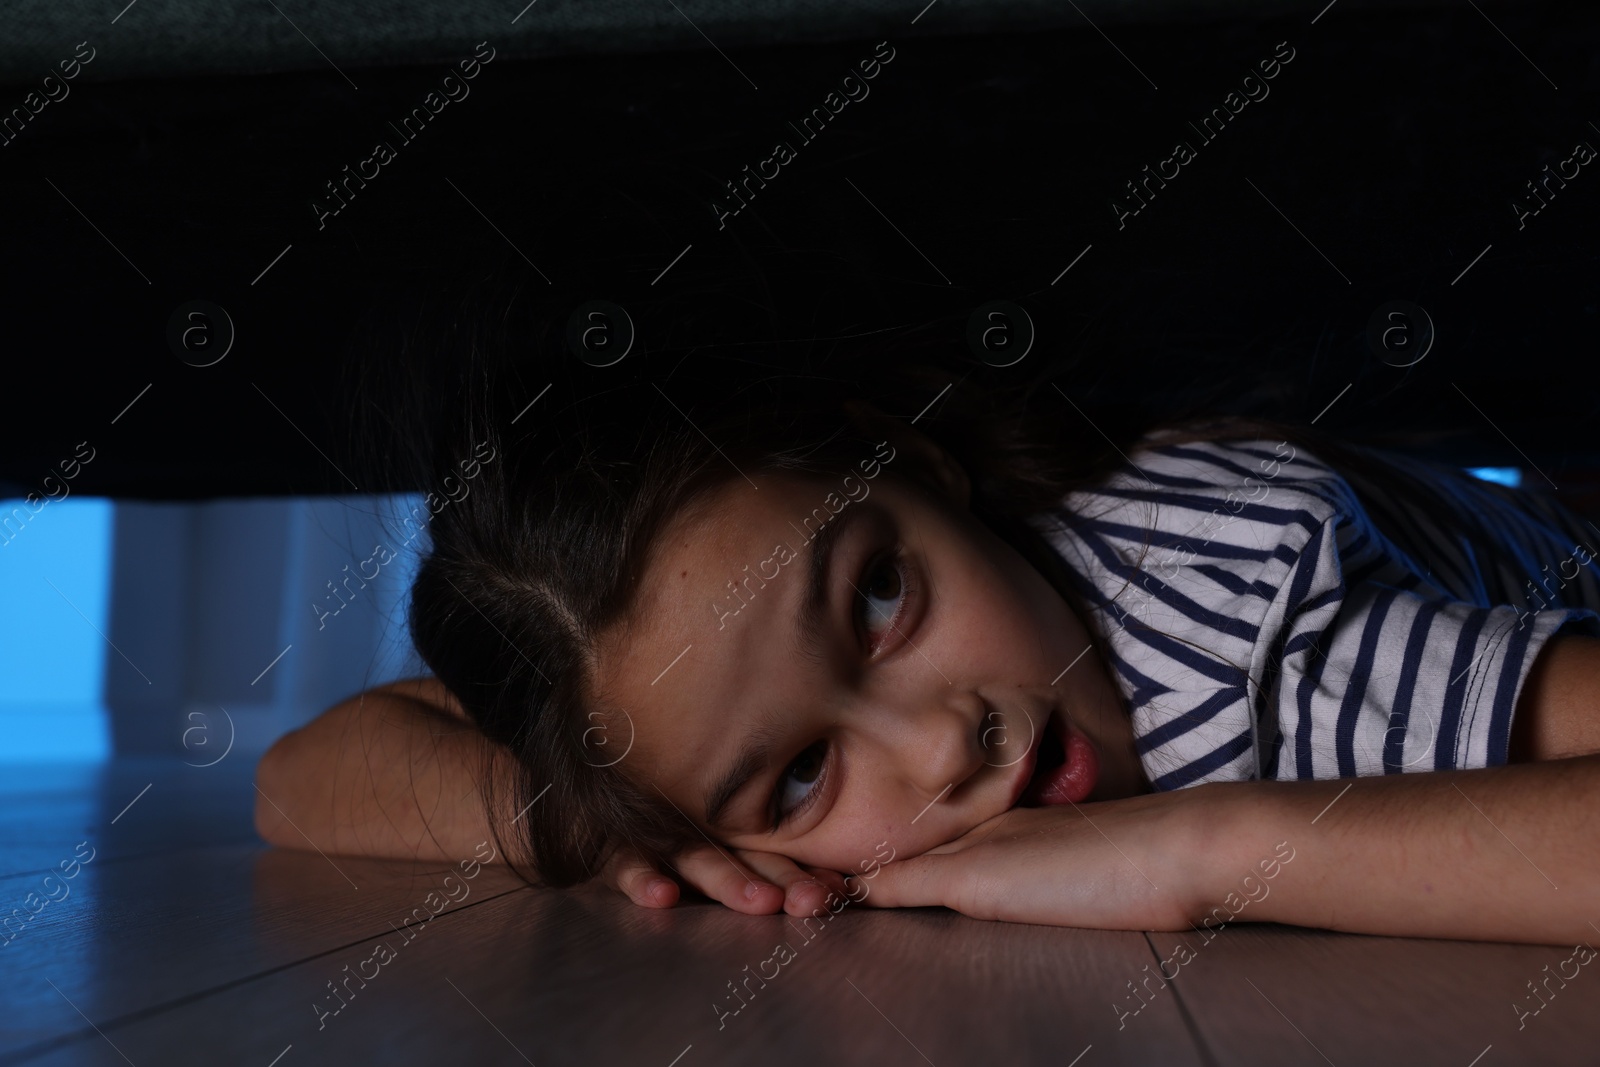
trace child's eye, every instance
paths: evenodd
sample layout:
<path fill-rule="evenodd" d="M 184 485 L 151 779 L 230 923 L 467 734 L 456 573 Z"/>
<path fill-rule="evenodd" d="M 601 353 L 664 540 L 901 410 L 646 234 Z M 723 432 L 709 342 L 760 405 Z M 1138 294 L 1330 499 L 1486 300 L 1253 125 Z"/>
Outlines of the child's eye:
<path fill-rule="evenodd" d="M 779 829 L 794 816 L 809 807 L 820 793 L 820 784 L 826 771 L 828 748 L 827 742 L 819 740 L 801 753 L 782 774 L 775 789 L 772 803 L 771 820 L 773 830 Z M 805 786 L 799 792 L 799 799 L 791 804 L 789 800 L 791 792 L 788 788 L 791 778 Z"/>
<path fill-rule="evenodd" d="M 879 555 L 869 562 L 856 585 L 855 617 L 868 635 L 869 644 L 875 649 L 885 634 L 891 631 L 903 612 L 906 599 L 913 592 L 908 571 L 894 552 Z M 820 794 L 831 751 L 827 742 L 819 740 L 805 750 L 786 768 L 775 787 L 770 809 L 771 828 L 775 832 L 815 802 Z M 791 783 L 798 785 L 799 789 L 791 789 Z"/>
<path fill-rule="evenodd" d="M 892 629 L 901 611 L 907 591 L 906 572 L 894 555 L 882 555 L 869 564 L 857 586 L 859 598 L 856 602 L 856 618 L 863 626 L 873 647 Z"/>

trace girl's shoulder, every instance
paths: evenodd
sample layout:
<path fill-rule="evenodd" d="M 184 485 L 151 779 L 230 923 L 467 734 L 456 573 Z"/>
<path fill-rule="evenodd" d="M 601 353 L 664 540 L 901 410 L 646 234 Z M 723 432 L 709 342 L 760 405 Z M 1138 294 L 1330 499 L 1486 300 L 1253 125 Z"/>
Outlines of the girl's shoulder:
<path fill-rule="evenodd" d="M 1243 438 L 1198 441 L 1159 431 L 1143 438 L 1124 456 L 1126 462 L 1096 485 L 1070 493 L 1054 516 L 1069 523 L 1137 525 L 1157 539 L 1220 532 L 1224 528 L 1257 544 L 1270 537 L 1280 542 L 1298 540 L 1284 528 L 1297 528 L 1308 535 L 1326 523 L 1364 522 L 1363 506 L 1352 487 L 1336 469 L 1304 447 L 1285 440 Z"/>
<path fill-rule="evenodd" d="M 1298 442 L 1253 438 L 1196 441 L 1170 432 L 1149 434 L 1128 451 L 1125 464 L 1099 484 L 1072 494 L 1045 521 L 1054 529 L 1181 551 L 1233 555 L 1235 568 L 1274 556 L 1288 563 L 1321 530 L 1338 542 L 1341 556 L 1362 575 L 1369 557 L 1410 573 L 1445 596 L 1477 604 L 1525 604 L 1525 587 L 1566 563 L 1586 564 L 1600 542 L 1596 529 L 1550 496 L 1482 481 L 1463 470 L 1397 453 L 1354 446 L 1360 465 L 1339 467 Z M 1557 606 L 1600 607 L 1600 585 L 1588 567 L 1562 598 L 1545 596 Z"/>
<path fill-rule="evenodd" d="M 1281 439 L 1250 437 L 1197 440 L 1159 431 L 1144 436 L 1130 451 L 1130 469 L 1120 471 L 1107 485 L 1130 480 L 1150 486 L 1152 471 L 1161 475 L 1175 487 L 1180 485 L 1198 490 L 1239 491 L 1248 494 L 1262 484 L 1296 485 L 1307 489 L 1344 480 L 1337 470 L 1307 447 Z"/>

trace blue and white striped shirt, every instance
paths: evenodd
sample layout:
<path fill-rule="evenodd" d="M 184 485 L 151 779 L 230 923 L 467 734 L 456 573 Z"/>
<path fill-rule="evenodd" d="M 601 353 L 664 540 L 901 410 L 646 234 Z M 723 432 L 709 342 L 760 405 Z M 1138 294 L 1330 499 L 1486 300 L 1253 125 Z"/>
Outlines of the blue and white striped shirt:
<path fill-rule="evenodd" d="M 1246 441 L 1175 444 L 1153 434 L 1128 456 L 1132 463 L 1092 490 L 1070 494 L 1059 509 L 1029 519 L 1067 563 L 1130 711 L 1142 765 L 1157 791 L 1212 781 L 1327 778 L 1504 765 L 1516 699 L 1540 648 L 1557 630 L 1600 636 L 1600 584 L 1592 563 L 1598 531 L 1550 500 L 1404 457 L 1389 457 L 1402 478 L 1426 481 L 1448 501 L 1446 521 L 1426 515 L 1411 492 L 1389 497 L 1286 443 Z"/>

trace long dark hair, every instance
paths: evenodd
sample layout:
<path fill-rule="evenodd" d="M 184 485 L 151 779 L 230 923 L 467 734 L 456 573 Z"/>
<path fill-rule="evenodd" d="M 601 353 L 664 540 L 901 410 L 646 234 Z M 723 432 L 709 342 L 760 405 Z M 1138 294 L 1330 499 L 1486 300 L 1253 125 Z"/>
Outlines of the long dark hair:
<path fill-rule="evenodd" d="M 851 371 L 786 370 L 749 360 L 699 360 L 639 352 L 609 367 L 593 366 L 571 350 L 553 302 L 520 284 L 470 286 L 466 296 L 391 338 L 375 337 L 384 364 L 359 385 L 370 406 L 363 430 L 392 448 L 406 442 L 417 466 L 401 479 L 441 496 L 476 462 L 468 493 L 438 511 L 410 597 L 409 624 L 416 650 L 489 739 L 513 753 L 520 773 L 509 788 L 485 772 L 485 800 L 504 854 L 527 862 L 536 881 L 560 888 L 590 879 L 613 849 L 624 846 L 664 870 L 684 846 L 704 840 L 695 826 L 650 785 L 629 776 L 629 723 L 595 700 L 593 668 L 596 637 L 629 617 L 657 535 L 668 521 L 728 479 L 774 471 L 840 479 L 876 448 L 843 410 L 845 400 L 866 400 L 888 414 L 909 419 L 962 463 L 973 483 L 972 510 L 1040 569 L 1086 623 L 1091 620 L 1061 571 L 1063 563 L 1022 520 L 1107 477 L 1142 434 L 1162 425 L 1188 441 L 1257 438 L 1288 441 L 1380 485 L 1388 475 L 1379 457 L 1305 427 L 1223 413 L 1207 395 L 1163 412 L 1132 404 L 1079 408 L 1061 387 L 1063 362 L 1040 361 L 1027 377 L 986 366 L 951 342 L 885 344 Z M 384 454 L 391 467 L 406 456 Z"/>

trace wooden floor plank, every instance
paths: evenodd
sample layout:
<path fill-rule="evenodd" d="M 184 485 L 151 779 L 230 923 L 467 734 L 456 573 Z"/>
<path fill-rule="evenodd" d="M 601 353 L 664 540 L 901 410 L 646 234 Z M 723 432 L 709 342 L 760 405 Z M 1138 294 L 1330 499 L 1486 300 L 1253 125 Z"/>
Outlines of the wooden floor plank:
<path fill-rule="evenodd" d="M 855 1061 L 869 1055 L 885 1063 L 1067 1062 L 1094 1045 L 1092 1063 L 1201 1062 L 1175 1000 L 1147 1012 L 1138 1031 L 1121 1035 L 1100 991 L 1134 976 L 1154 958 L 1143 935 L 975 922 L 941 909 L 846 910 L 825 920 L 740 915 L 706 901 L 664 911 L 640 909 L 601 885 L 570 891 L 529 890 L 498 865 L 443 883 L 451 865 L 366 860 L 264 848 L 249 831 L 254 792 L 248 765 L 198 769 L 173 761 L 119 761 L 103 768 L 12 779 L 0 825 L 5 862 L 0 902 L 33 903 L 65 886 L 68 896 L 42 906 L 0 951 L 0 1063 L 268 1062 L 292 1044 L 294 1058 L 415 1063 L 521 1061 L 513 1042 L 537 1062 L 669 1062 L 694 1044 L 692 1063 Z M 85 853 L 94 851 L 69 880 L 42 874 Z M 378 975 L 356 998 L 361 970 L 375 967 Z M 380 942 L 395 955 L 386 966 L 371 962 Z M 781 965 L 772 957 L 780 940 L 793 956 Z M 333 982 L 342 982 L 349 1006 L 338 1007 Z"/>
<path fill-rule="evenodd" d="M 47 871 L 72 858 L 76 844 L 89 841 L 99 863 L 197 845 L 253 842 L 253 765 L 245 759 L 229 759 L 209 768 L 191 766 L 178 759 L 115 760 L 102 764 L 7 768 L 0 776 L 0 875 Z"/>
<path fill-rule="evenodd" d="M 1600 1060 L 1600 961 L 1566 963 L 1574 949 L 1545 946 L 1365 936 L 1243 922 L 1214 933 L 1209 942 L 1200 933 L 1149 935 L 1165 963 L 1157 968 L 1172 978 L 1163 990 L 1158 977 L 1149 1004 L 1178 994 L 1192 1014 L 1204 1045 L 1224 1064 L 1252 1065 L 1401 1064 L 1497 1067 L 1508 1064 L 1593 1065 Z M 1551 979 L 1543 1008 L 1525 983 L 1539 984 L 1559 970 L 1576 977 Z"/>
<path fill-rule="evenodd" d="M 779 916 L 741 916 L 711 903 L 658 911 L 637 908 L 606 889 L 589 887 L 570 891 L 521 890 L 442 916 L 410 942 L 393 932 L 146 1016 L 108 1022 L 80 1003 L 103 1034 L 78 1021 L 73 1038 L 18 1061 L 46 1065 L 186 1062 L 267 1063 L 289 1048 L 279 1067 L 308 1062 L 499 1063 L 780 1064 L 873 1062 L 888 1065 L 1068 1063 L 1087 1050 L 1081 1064 L 1201 1063 L 1173 1000 L 1152 1008 L 1137 1027 L 1119 1033 L 1102 993 L 1152 959 L 1143 935 L 978 922 L 941 909 L 857 910 L 805 924 Z M 187 937 L 166 966 L 191 967 L 207 949 Z M 780 940 L 793 947 L 788 963 L 762 965 Z M 764 969 L 769 979 L 750 978 L 743 1008 L 728 987 Z M 130 954 L 103 962 L 114 968 L 138 966 Z"/>
<path fill-rule="evenodd" d="M 521 886 L 513 874 L 499 866 L 477 870 L 476 877 L 444 883 L 449 865 L 321 857 L 317 853 L 269 849 L 259 843 L 176 851 L 103 864 L 95 857 L 70 879 L 29 874 L 0 878 L 0 902 L 62 898 L 45 904 L 24 925 L 13 915 L 13 937 L 0 948 L 0 1002 L 13 1009 L 0 1014 L 0 1054 L 31 1046 L 84 1026 L 79 1010 L 90 1018 L 112 1022 L 370 938 L 412 917 L 414 921 Z"/>

